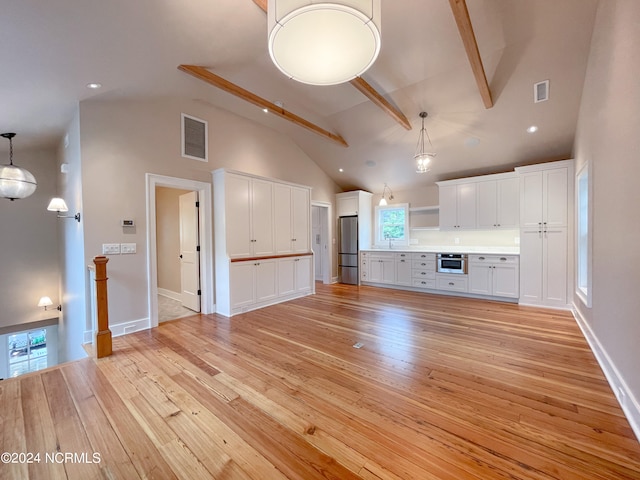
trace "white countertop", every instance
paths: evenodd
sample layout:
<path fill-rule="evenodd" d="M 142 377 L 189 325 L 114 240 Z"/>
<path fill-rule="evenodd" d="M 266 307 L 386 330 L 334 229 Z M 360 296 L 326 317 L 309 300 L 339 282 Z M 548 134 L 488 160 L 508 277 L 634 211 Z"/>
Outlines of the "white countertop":
<path fill-rule="evenodd" d="M 451 253 L 476 254 L 519 255 L 519 247 L 493 246 L 465 246 L 455 245 L 453 246 L 424 246 L 387 248 L 378 248 L 362 249 L 362 251 L 377 252 L 407 252 L 430 253 Z"/>

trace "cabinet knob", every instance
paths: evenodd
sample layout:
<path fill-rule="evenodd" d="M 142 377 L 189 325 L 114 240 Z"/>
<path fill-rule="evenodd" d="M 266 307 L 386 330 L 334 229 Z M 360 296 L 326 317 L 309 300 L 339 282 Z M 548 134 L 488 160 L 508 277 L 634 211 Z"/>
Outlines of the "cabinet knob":
<path fill-rule="evenodd" d="M 480 258 L 479 256 L 479 260 L 485 260 L 485 257 L 481 256 Z"/>
<path fill-rule="evenodd" d="M 426 275 L 426 272 L 421 272 L 421 275 Z"/>
<path fill-rule="evenodd" d="M 451 286 L 454 286 L 455 285 L 454 282 L 449 282 L 450 287 Z"/>
<path fill-rule="evenodd" d="M 501 256 L 500 261 L 505 261 L 508 259 L 506 257 L 502 257 Z"/>

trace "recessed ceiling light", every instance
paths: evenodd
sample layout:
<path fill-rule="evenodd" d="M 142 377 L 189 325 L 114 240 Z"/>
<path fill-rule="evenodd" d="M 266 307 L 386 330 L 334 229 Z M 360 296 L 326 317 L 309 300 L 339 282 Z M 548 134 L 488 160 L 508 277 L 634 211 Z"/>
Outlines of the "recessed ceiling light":
<path fill-rule="evenodd" d="M 470 147 L 475 147 L 480 144 L 480 139 L 479 139 L 475 137 L 468 137 L 464 142 L 465 146 Z"/>
<path fill-rule="evenodd" d="M 87 88 L 94 89 L 98 89 L 102 87 L 102 84 L 98 83 L 90 83 L 86 85 Z"/>
<path fill-rule="evenodd" d="M 532 126 L 528 127 L 526 131 L 529 133 L 534 133 L 538 131 L 538 127 L 535 125 L 530 125 Z"/>
<path fill-rule="evenodd" d="M 372 160 L 369 160 L 365 162 L 366 166 L 371 167 L 372 167 L 376 166 L 376 162 Z"/>
<path fill-rule="evenodd" d="M 264 113 L 268 113 L 268 109 L 267 108 L 263 108 L 262 110 Z"/>
<path fill-rule="evenodd" d="M 343 168 L 339 168 L 339 172 L 342 172 L 340 173 L 344 172 L 344 169 Z"/>

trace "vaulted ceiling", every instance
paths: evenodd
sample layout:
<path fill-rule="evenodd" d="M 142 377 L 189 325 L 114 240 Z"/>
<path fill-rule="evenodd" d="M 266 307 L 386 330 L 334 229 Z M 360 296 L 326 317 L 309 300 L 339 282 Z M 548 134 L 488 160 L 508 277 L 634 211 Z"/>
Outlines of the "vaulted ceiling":
<path fill-rule="evenodd" d="M 184 96 L 229 110 L 288 135 L 343 188 L 356 187 L 378 192 L 386 181 L 395 190 L 415 188 L 443 179 L 508 170 L 511 166 L 570 157 L 571 153 L 597 0 L 466 0 L 494 106 L 486 109 L 448 0 L 382 0 L 382 50 L 373 67 L 362 76 L 364 82 L 410 121 L 410 131 L 351 84 L 319 87 L 302 84 L 285 78 L 270 61 L 267 48 L 267 16 L 258 3 L 251 0 L 108 0 L 57 0 L 53 2 L 3 0 L 0 21 L 3 65 L 0 80 L 0 131 L 17 131 L 15 149 L 58 144 L 78 102 L 95 96 L 101 100 L 162 96 Z M 178 65 L 197 65 L 269 102 L 282 102 L 282 108 L 345 140 L 347 147 L 303 128 L 177 69 Z M 429 173 L 417 175 L 413 158 L 420 128 L 420 111 L 427 111 L 426 127 L 437 156 Z M 533 84 L 545 80 L 550 80 L 550 99 L 541 103 L 533 103 Z M 103 88 L 94 91 L 85 88 L 89 82 L 100 82 Z M 531 124 L 540 127 L 534 135 L 525 131 Z"/>

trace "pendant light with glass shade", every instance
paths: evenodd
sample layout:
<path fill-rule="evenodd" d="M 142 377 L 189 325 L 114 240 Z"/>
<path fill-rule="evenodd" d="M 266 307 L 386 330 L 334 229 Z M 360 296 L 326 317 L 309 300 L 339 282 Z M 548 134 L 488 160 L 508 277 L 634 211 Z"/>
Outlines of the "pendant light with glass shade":
<path fill-rule="evenodd" d="M 435 158 L 436 154 L 425 151 L 425 136 L 428 141 L 430 147 L 432 148 L 431 140 L 426 130 L 424 122 L 426 117 L 428 116 L 427 112 L 421 112 L 419 115 L 422 120 L 422 125 L 414 157 L 416 164 L 416 173 L 425 173 L 429 171 L 432 159 Z"/>
<path fill-rule="evenodd" d="M 9 152 L 10 164 L 0 165 L 0 197 L 12 200 L 26 198 L 35 192 L 37 185 L 36 179 L 29 171 L 13 164 L 13 152 L 12 139 L 17 135 L 14 133 L 2 133 L 0 136 L 9 140 L 10 147 Z"/>

